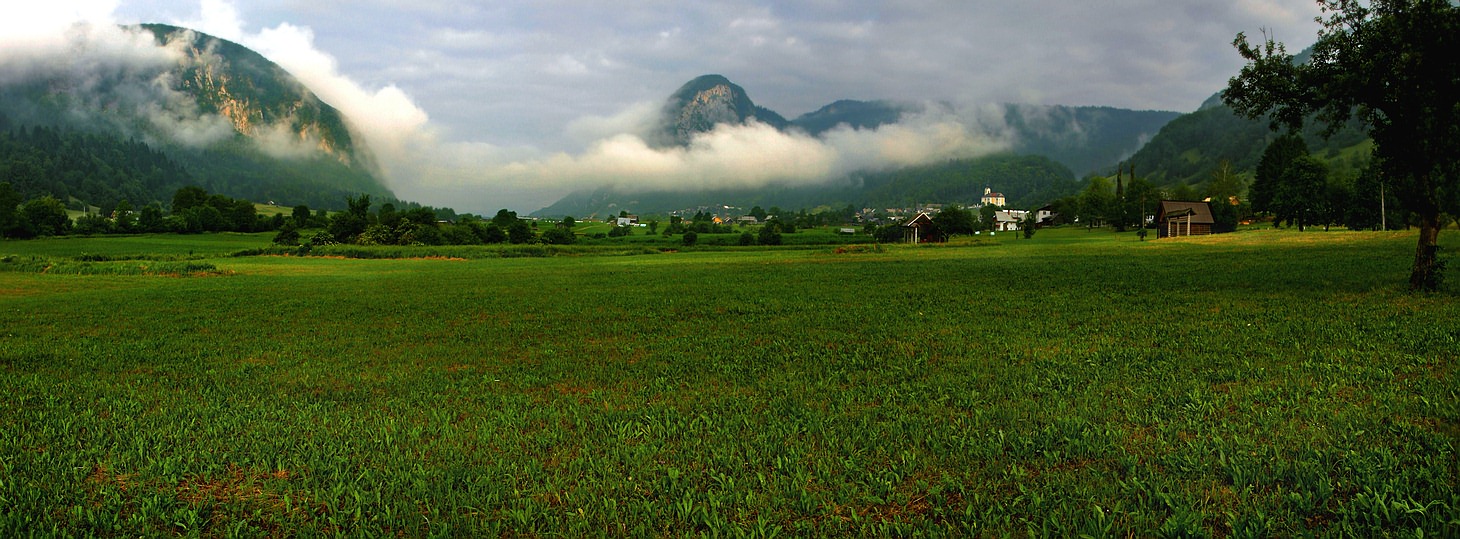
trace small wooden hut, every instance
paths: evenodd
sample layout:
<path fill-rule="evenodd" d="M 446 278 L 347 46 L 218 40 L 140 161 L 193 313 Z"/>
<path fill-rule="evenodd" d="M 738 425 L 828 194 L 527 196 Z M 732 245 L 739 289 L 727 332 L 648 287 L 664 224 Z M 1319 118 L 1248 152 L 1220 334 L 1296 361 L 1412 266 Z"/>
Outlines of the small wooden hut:
<path fill-rule="evenodd" d="M 1214 222 L 1209 203 L 1202 201 L 1179 201 L 1161 200 L 1155 218 L 1159 238 L 1212 234 L 1212 227 Z"/>

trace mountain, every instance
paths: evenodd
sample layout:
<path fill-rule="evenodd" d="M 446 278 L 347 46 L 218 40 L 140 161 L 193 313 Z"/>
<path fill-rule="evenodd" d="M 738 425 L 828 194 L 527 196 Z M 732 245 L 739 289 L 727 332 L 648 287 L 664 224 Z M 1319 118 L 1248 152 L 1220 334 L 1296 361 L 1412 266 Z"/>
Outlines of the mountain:
<path fill-rule="evenodd" d="M 1131 158 L 1142 176 L 1159 186 L 1198 185 L 1208 181 L 1223 161 L 1230 162 L 1233 173 L 1251 175 L 1267 146 L 1279 133 L 1271 131 L 1267 118 L 1251 120 L 1238 115 L 1222 102 L 1222 92 L 1218 91 L 1202 103 L 1197 111 L 1183 115 L 1171 121 Z M 1357 119 L 1353 119 L 1332 134 L 1325 133 L 1325 127 L 1309 120 L 1301 133 L 1313 156 L 1327 162 L 1331 173 L 1341 176 L 1354 177 L 1369 164 L 1373 144 Z M 1309 47 L 1294 55 L 1294 62 L 1303 63 L 1310 61 L 1313 50 Z"/>
<path fill-rule="evenodd" d="M 78 179 L 51 186 L 94 205 L 108 206 L 117 202 L 106 198 L 124 196 L 136 206 L 170 200 L 177 181 L 187 181 L 215 193 L 253 200 L 327 207 L 340 206 L 347 195 L 364 193 L 390 198 L 368 148 L 351 133 L 347 119 L 281 67 L 242 45 L 180 27 L 149 24 L 123 30 L 154 43 L 156 49 L 123 51 L 58 66 L 37 71 L 26 78 L 5 80 L 0 87 L 0 112 L 8 131 L 44 128 L 62 137 L 81 136 L 92 138 L 91 147 L 109 140 L 120 146 L 139 142 L 184 169 L 187 180 L 170 173 L 168 182 L 142 183 L 149 188 L 102 189 Z M 8 159 L 0 154 L 0 167 Z M 29 197 L 49 193 L 23 193 Z"/>
<path fill-rule="evenodd" d="M 1106 107 L 1015 104 L 1003 104 L 999 109 L 1005 129 L 1012 139 L 1011 151 L 1018 154 L 1042 155 L 1059 162 L 1079 174 L 1095 172 L 1111 167 L 1140 148 L 1166 124 L 1182 114 L 1168 111 L 1139 111 Z M 928 113 L 929 105 L 886 101 L 865 101 L 841 100 L 791 120 L 791 124 L 816 137 L 841 125 L 856 129 L 872 129 L 901 121 L 905 116 Z"/>
<path fill-rule="evenodd" d="M 774 112 L 754 104 L 744 90 L 723 76 L 710 74 L 698 77 L 683 85 L 668 98 L 662 110 L 662 119 L 658 132 L 652 138 L 656 146 L 661 147 L 687 145 L 695 134 L 711 131 L 718 124 L 743 125 L 755 120 L 783 130 L 788 124 L 784 117 Z"/>
<path fill-rule="evenodd" d="M 791 120 L 791 124 L 813 136 L 819 136 L 828 131 L 842 125 L 855 129 L 874 129 L 883 125 L 897 123 L 905 114 L 922 112 L 924 108 L 919 105 L 880 100 L 874 101 L 839 100 L 814 111 Z"/>
<path fill-rule="evenodd" d="M 1196 111 L 1176 118 L 1164 127 L 1130 159 L 1140 175 L 1158 186 L 1198 185 L 1207 181 L 1223 160 L 1229 162 L 1237 174 L 1250 174 L 1255 168 L 1267 146 L 1279 133 L 1269 130 L 1269 121 L 1265 119 L 1249 120 L 1238 115 L 1221 101 L 1219 92 Z M 1325 136 L 1323 127 L 1310 121 L 1301 133 L 1314 156 L 1327 162 L 1336 174 L 1355 175 L 1368 164 L 1372 143 L 1355 119 L 1330 136 Z"/>
<path fill-rule="evenodd" d="M 985 109 L 978 128 L 1010 141 L 1010 152 L 976 159 L 964 159 L 900 169 L 856 172 L 844 178 L 831 178 L 815 186 L 729 190 L 681 189 L 669 192 L 627 193 L 606 189 L 575 192 L 532 214 L 536 216 L 586 216 L 621 211 L 658 212 L 718 204 L 799 207 L 862 205 L 882 206 L 944 201 L 976 202 L 986 185 L 1004 191 L 1012 205 L 1037 206 L 1069 193 L 1075 174 L 1103 171 L 1132 154 L 1180 113 L 1159 111 L 1136 111 L 1106 107 L 1078 107 L 1008 104 Z M 656 147 L 687 146 L 694 134 L 707 132 L 722 124 L 741 125 L 755 120 L 784 131 L 797 131 L 820 139 L 838 128 L 869 130 L 910 120 L 922 114 L 941 122 L 959 117 L 948 103 L 840 100 L 789 121 L 774 111 L 755 105 L 744 90 L 721 75 L 706 75 L 694 79 L 674 92 L 665 102 L 657 129 L 649 138 Z"/>
<path fill-rule="evenodd" d="M 1080 107 L 1013 104 L 1006 104 L 1004 108 L 1004 121 L 1014 136 L 1012 152 L 1045 156 L 1061 163 L 1080 175 L 1105 171 L 1140 149 L 1168 123 L 1181 116 L 1180 113 L 1165 111 L 1139 111 L 1106 107 Z"/>

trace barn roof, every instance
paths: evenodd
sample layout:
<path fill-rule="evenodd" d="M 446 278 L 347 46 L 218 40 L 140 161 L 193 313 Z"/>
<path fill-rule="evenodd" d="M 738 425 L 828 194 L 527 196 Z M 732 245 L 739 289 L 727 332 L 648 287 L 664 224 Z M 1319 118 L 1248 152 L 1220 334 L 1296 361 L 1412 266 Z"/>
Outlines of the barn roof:
<path fill-rule="evenodd" d="M 905 227 L 913 227 L 932 222 L 932 218 L 925 212 L 920 212 L 917 216 L 902 225 Z"/>
<path fill-rule="evenodd" d="M 1169 217 L 1191 215 L 1190 222 L 1194 224 L 1210 224 L 1214 223 L 1209 203 L 1201 201 L 1181 201 L 1161 200 L 1156 215 L 1156 222 L 1163 222 Z"/>

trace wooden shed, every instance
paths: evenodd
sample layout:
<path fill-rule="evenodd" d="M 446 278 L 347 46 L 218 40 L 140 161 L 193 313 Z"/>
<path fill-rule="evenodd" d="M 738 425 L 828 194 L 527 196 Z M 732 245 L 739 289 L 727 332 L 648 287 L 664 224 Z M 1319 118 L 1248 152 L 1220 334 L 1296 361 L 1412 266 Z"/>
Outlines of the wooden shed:
<path fill-rule="evenodd" d="M 1155 218 L 1159 238 L 1211 234 L 1214 222 L 1209 203 L 1201 201 L 1178 201 L 1162 200 L 1159 204 Z"/>
<path fill-rule="evenodd" d="M 936 235 L 933 231 L 934 225 L 931 217 L 926 212 L 920 212 L 917 216 L 902 225 L 904 230 L 904 241 L 908 243 L 921 243 L 937 240 Z"/>

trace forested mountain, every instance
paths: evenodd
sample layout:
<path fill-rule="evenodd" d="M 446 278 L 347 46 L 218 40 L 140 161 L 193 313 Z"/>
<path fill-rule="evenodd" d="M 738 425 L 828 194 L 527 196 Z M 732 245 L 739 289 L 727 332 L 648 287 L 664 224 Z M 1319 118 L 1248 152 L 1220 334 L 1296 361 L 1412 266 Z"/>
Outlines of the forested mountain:
<path fill-rule="evenodd" d="M 1069 168 L 1046 157 L 1034 155 L 1001 154 L 977 159 L 961 159 L 939 164 L 904 168 L 889 172 L 867 175 L 863 179 L 867 187 L 863 195 L 868 203 L 881 207 L 903 207 L 926 202 L 973 204 L 978 202 L 985 187 L 994 188 L 1005 196 L 1008 207 L 1033 209 L 1057 198 L 1075 193 L 1080 187 Z"/>
<path fill-rule="evenodd" d="M 884 206 L 936 202 L 976 202 L 986 186 L 1005 192 L 1011 205 L 1036 206 L 1075 191 L 1074 175 L 1109 169 L 1135 151 L 1178 113 L 1158 111 L 1135 111 L 1105 107 L 1077 107 L 1007 104 L 983 110 L 989 117 L 969 120 L 988 123 L 968 126 L 972 130 L 989 130 L 991 135 L 1009 141 L 1010 153 L 886 171 L 857 171 L 845 177 L 829 178 L 819 184 L 731 190 L 676 189 L 671 191 L 630 193 L 607 188 L 574 192 L 533 216 L 587 216 L 624 210 L 654 212 L 713 205 L 802 207 L 858 205 Z M 655 146 L 686 146 L 695 134 L 706 132 L 721 124 L 740 125 L 755 121 L 780 129 L 820 137 L 837 128 L 871 130 L 926 115 L 937 121 L 958 121 L 958 114 L 947 104 L 840 100 L 788 122 L 779 114 L 754 104 L 744 89 L 720 75 L 706 75 L 690 81 L 666 99 L 657 129 L 649 135 Z"/>
<path fill-rule="evenodd" d="M 326 207 L 339 206 L 347 195 L 361 193 L 388 196 L 367 148 L 351 134 L 345 118 L 277 64 L 240 45 L 186 29 L 162 25 L 145 25 L 124 30 L 151 39 L 157 48 L 145 62 L 127 58 L 134 50 L 37 70 L 24 79 L 7 79 L 0 89 L 0 112 L 6 119 L 0 132 L 11 142 L 0 149 L 0 172 L 25 175 L 43 171 L 43 179 L 0 176 L 28 197 L 51 194 L 62 200 L 73 196 L 91 205 L 109 207 L 124 198 L 136 206 L 169 201 L 179 182 L 188 182 L 216 193 L 253 200 Z M 157 164 L 155 171 L 130 168 L 144 156 Z"/>
<path fill-rule="evenodd" d="M 1222 161 L 1228 161 L 1237 174 L 1248 174 L 1254 170 L 1268 144 L 1280 134 L 1270 130 L 1267 120 L 1249 120 L 1238 116 L 1215 95 L 1200 110 L 1177 118 L 1169 123 L 1130 159 L 1140 176 L 1159 186 L 1198 185 L 1209 180 Z M 1327 162 L 1335 174 L 1354 176 L 1367 164 L 1372 143 L 1356 123 L 1352 122 L 1331 136 L 1324 137 L 1323 126 L 1310 123 L 1302 134 L 1311 152 L 1317 157 Z"/>
<path fill-rule="evenodd" d="M 923 107 L 913 104 L 880 100 L 874 101 L 838 100 L 815 111 L 804 114 L 791 121 L 791 124 L 813 136 L 819 136 L 825 132 L 842 125 L 857 129 L 874 129 L 883 125 L 898 123 L 904 114 L 921 112 Z"/>
<path fill-rule="evenodd" d="M 159 199 L 159 193 L 168 196 L 179 188 L 193 182 L 192 176 L 181 166 L 163 154 L 136 140 L 121 140 L 111 136 L 90 134 L 45 127 L 27 128 L 14 127 L 0 114 L 0 181 L 8 182 L 24 200 L 49 194 L 62 201 L 73 199 L 98 202 L 127 200 L 142 203 Z"/>

